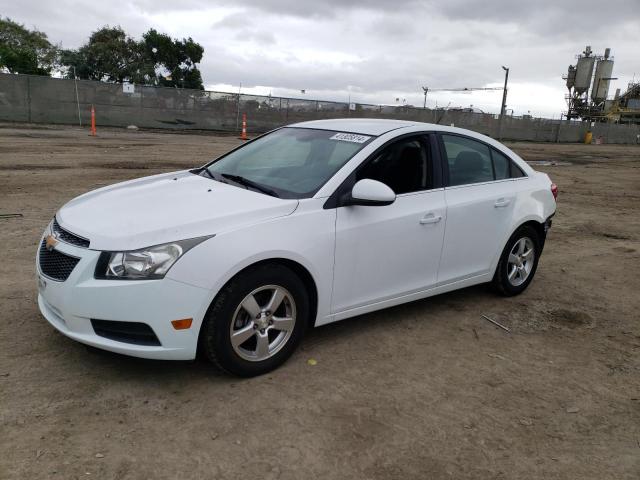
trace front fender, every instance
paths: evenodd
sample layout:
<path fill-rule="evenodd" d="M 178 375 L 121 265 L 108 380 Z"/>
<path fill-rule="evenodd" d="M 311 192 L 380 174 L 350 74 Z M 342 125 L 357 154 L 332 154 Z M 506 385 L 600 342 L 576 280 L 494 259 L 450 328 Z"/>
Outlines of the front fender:
<path fill-rule="evenodd" d="M 321 205 L 323 200 L 310 199 L 301 203 L 300 207 L 292 215 L 218 234 L 214 237 L 193 248 L 168 271 L 167 277 L 205 289 L 210 292 L 209 304 L 228 281 L 246 268 L 261 261 L 275 259 L 286 259 L 297 263 L 308 271 L 316 284 L 318 299 L 317 320 L 330 314 L 330 307 L 333 278 L 333 265 L 335 234 L 335 210 L 322 210 Z M 319 204 L 320 208 L 312 208 Z"/>

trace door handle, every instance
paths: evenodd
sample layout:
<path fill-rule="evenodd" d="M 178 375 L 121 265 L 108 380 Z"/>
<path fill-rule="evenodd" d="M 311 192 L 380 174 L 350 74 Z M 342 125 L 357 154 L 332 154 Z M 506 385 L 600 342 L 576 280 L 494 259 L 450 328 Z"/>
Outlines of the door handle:
<path fill-rule="evenodd" d="M 420 224 L 434 224 L 439 222 L 443 219 L 441 215 L 435 215 L 432 213 L 428 213 L 420 220 Z"/>
<path fill-rule="evenodd" d="M 500 198 L 494 203 L 494 207 L 497 208 L 504 207 L 508 206 L 511 202 L 511 199 L 504 198 Z"/>

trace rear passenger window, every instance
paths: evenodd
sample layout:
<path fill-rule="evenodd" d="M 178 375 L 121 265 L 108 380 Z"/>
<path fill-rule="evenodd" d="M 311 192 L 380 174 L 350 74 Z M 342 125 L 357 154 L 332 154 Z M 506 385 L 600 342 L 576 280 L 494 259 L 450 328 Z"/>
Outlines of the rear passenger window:
<path fill-rule="evenodd" d="M 464 137 L 449 135 L 442 135 L 442 137 L 449 167 L 449 183 L 451 186 L 493 181 L 494 177 L 490 151 L 488 146 L 480 142 Z"/>
<path fill-rule="evenodd" d="M 491 151 L 494 167 L 495 175 L 495 179 L 498 180 L 507 179 L 511 177 L 510 168 L 511 160 L 502 154 L 495 150 Z"/>
<path fill-rule="evenodd" d="M 515 162 L 511 161 L 510 164 L 511 178 L 515 178 L 524 177 L 526 176 L 519 166 L 516 165 Z"/>
<path fill-rule="evenodd" d="M 497 180 L 512 178 L 517 178 L 526 176 L 519 166 L 517 166 L 515 162 L 496 150 L 492 149 L 492 156 L 494 164 L 494 168 Z"/>

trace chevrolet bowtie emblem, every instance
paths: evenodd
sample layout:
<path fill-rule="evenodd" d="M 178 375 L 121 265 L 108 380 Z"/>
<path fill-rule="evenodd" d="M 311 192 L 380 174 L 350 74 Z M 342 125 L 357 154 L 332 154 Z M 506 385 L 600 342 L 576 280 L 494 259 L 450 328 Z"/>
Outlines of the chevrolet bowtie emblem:
<path fill-rule="evenodd" d="M 58 243 L 56 239 L 53 235 L 49 235 L 46 238 L 45 243 L 46 249 L 51 252 Z"/>

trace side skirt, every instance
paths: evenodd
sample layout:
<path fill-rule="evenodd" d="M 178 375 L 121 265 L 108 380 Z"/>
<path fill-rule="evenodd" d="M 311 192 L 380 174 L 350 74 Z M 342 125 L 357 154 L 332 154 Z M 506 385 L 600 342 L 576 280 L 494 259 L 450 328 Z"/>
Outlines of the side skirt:
<path fill-rule="evenodd" d="M 455 290 L 483 283 L 490 282 L 492 278 L 492 274 L 483 274 L 455 282 L 425 290 L 408 294 L 350 309 L 341 311 L 317 320 L 315 325 L 319 326 L 364 314 L 402 304 L 430 297 Z"/>

